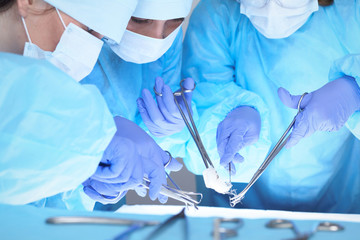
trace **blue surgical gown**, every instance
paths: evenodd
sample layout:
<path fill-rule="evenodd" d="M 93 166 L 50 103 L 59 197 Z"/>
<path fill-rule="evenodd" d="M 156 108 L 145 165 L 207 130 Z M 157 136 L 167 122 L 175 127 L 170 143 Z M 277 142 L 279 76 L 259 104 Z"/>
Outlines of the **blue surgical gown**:
<path fill-rule="evenodd" d="M 275 144 L 287 127 L 296 113 L 282 104 L 277 95 L 277 89 L 282 86 L 295 95 L 316 90 L 328 82 L 343 75 L 354 76 L 360 87 L 360 57 L 355 54 L 360 54 L 360 2 L 352 0 L 341 0 L 328 7 L 320 7 L 318 11 L 312 14 L 306 23 L 290 37 L 282 39 L 267 39 L 254 28 L 248 18 L 240 13 L 240 3 L 234 0 L 202 0 L 193 12 L 184 42 L 183 63 L 182 75 L 193 77 L 198 84 L 193 96 L 199 115 L 199 130 L 204 138 L 205 146 L 214 160 L 218 160 L 216 145 L 216 132 L 217 126 L 231 109 L 245 105 L 252 106 L 260 112 L 262 123 L 259 143 L 239 151 L 245 155 L 245 162 L 237 166 L 237 175 L 234 179 L 239 182 L 246 182 L 266 156 L 267 149 Z M 335 132 L 317 132 L 313 135 L 303 139 L 292 149 L 283 149 L 256 183 L 246 195 L 239 207 L 251 208 L 327 212 L 360 213 L 360 125 L 360 112 L 356 111 L 350 118 L 345 127 Z M 188 153 L 185 162 L 189 169 L 199 175 L 203 167 L 194 144 L 188 142 L 187 147 Z M 228 203 L 228 199 L 212 194 L 206 197 L 221 199 L 214 204 Z M 237 184 L 240 192 L 246 184 Z"/>
<path fill-rule="evenodd" d="M 83 86 L 45 60 L 36 60 L 9 53 L 0 53 L 0 149 L 0 203 L 13 204 L 26 204 L 36 201 L 34 205 L 73 209 L 90 209 L 94 202 L 83 193 L 81 183 L 94 173 L 105 149 L 115 133 L 116 129 L 113 119 L 100 92 L 93 86 L 87 85 Z"/>
<path fill-rule="evenodd" d="M 149 89 L 153 94 L 153 88 L 155 84 L 155 78 L 159 76 L 163 78 L 165 83 L 171 87 L 173 91 L 178 90 L 180 81 L 181 71 L 182 43 L 183 34 L 180 30 L 177 36 L 169 50 L 160 58 L 156 61 L 144 64 L 137 64 L 125 61 L 113 52 L 109 46 L 105 43 L 99 57 L 99 59 L 92 73 L 80 82 L 83 84 L 94 84 L 100 91 L 104 97 L 109 108 L 113 116 L 121 116 L 135 122 L 140 125 L 143 129 L 147 131 L 146 125 L 142 122 L 141 117 L 137 109 L 136 99 L 141 97 L 141 92 L 144 88 Z M 185 127 L 182 132 L 163 138 L 154 138 L 159 145 L 165 150 L 170 151 L 174 157 L 180 157 L 184 156 L 185 146 L 185 142 L 190 138 Z"/>

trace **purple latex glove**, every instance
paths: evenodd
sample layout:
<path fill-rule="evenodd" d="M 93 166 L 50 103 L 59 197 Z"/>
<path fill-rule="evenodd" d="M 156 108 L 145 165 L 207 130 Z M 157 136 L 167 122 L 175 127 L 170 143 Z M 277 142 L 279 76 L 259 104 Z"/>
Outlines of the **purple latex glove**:
<path fill-rule="evenodd" d="M 169 160 L 169 155 L 161 149 L 149 135 L 133 122 L 121 117 L 115 117 L 114 120 L 117 127 L 117 131 L 114 137 L 108 147 L 105 151 L 102 159 L 94 175 L 88 181 L 84 183 L 84 190 L 88 195 L 94 199 L 95 192 L 98 193 L 97 199 L 103 197 L 102 203 L 110 200 L 129 189 L 133 189 L 141 183 L 145 173 L 151 182 L 149 191 L 149 195 L 152 200 L 159 198 L 159 201 L 164 203 L 168 198 L 159 194 L 161 186 L 166 183 L 166 176 L 164 166 Z M 166 169 L 170 171 L 177 171 L 181 169 L 182 165 L 173 158 Z"/>
<path fill-rule="evenodd" d="M 142 92 L 142 98 L 139 98 L 137 101 L 138 108 L 143 121 L 153 135 L 157 137 L 162 137 L 171 135 L 180 132 L 184 128 L 185 124 L 178 109 L 174 99 L 173 93 L 168 85 L 166 85 L 161 77 L 157 77 L 155 85 L 156 92 L 163 94 L 160 96 L 156 95 L 157 105 L 149 90 L 145 89 Z M 184 89 L 194 89 L 194 82 L 192 78 L 186 78 L 183 83 Z M 176 96 L 177 100 L 184 113 L 187 113 L 182 96 Z M 184 93 L 187 103 L 191 109 L 192 92 L 187 92 L 189 93 Z"/>
<path fill-rule="evenodd" d="M 83 183 L 84 188 L 84 191 L 90 198 L 103 204 L 114 204 L 121 200 L 126 194 L 127 190 L 122 192 L 122 191 L 112 189 L 115 188 L 109 184 L 105 184 L 102 182 L 94 180 L 90 178 Z"/>
<path fill-rule="evenodd" d="M 311 135 L 317 131 L 336 131 L 340 129 L 354 112 L 360 109 L 360 89 L 353 77 L 345 76 L 328 83 L 319 89 L 306 95 L 301 104 L 301 108 L 304 109 L 297 117 L 289 139 L 286 145 L 287 149 L 295 145 L 303 138 Z M 278 93 L 279 97 L 283 104 L 291 108 L 297 109 L 298 102 L 301 96 L 293 96 L 288 91 L 283 88 L 279 88 Z"/>
<path fill-rule="evenodd" d="M 243 162 L 244 158 L 238 153 L 243 147 L 250 145 L 258 141 L 261 127 L 261 120 L 260 115 L 257 110 L 251 107 L 246 106 L 242 106 L 235 109 L 230 112 L 226 117 L 218 126 L 216 139 L 217 143 L 217 147 L 220 158 L 220 165 L 224 167 L 225 169 L 229 170 L 229 162 L 231 165 L 231 174 L 235 174 L 236 170 L 234 164 L 238 162 Z"/>

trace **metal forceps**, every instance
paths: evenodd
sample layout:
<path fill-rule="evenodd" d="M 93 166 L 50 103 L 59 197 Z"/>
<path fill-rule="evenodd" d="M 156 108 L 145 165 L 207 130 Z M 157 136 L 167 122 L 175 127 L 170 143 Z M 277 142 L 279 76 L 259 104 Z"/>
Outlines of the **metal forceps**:
<path fill-rule="evenodd" d="M 243 223 L 242 219 L 236 218 L 217 218 L 215 219 L 214 220 L 213 229 L 214 229 L 212 233 L 213 237 L 213 240 L 223 240 L 227 238 L 232 238 L 237 236 L 238 234 L 238 229 L 242 227 Z M 231 223 L 235 224 L 233 228 L 226 228 L 220 225 L 223 223 Z"/>
<path fill-rule="evenodd" d="M 191 135 L 194 140 L 197 147 L 199 151 L 206 168 L 210 167 L 208 166 L 214 167 L 207 153 L 200 137 L 200 135 L 196 127 L 195 123 L 193 119 L 192 113 L 190 108 L 185 97 L 184 93 L 188 93 L 193 91 L 196 87 L 196 82 L 193 89 L 185 89 L 183 86 L 184 79 L 180 81 L 180 85 L 181 89 L 173 93 L 175 103 L 188 129 Z M 177 97 L 182 97 L 186 110 L 188 117 L 188 119 L 186 115 L 182 109 L 177 99 Z M 155 86 L 153 89 L 156 95 L 161 96 L 162 96 L 162 94 L 157 92 L 155 88 Z"/>
<path fill-rule="evenodd" d="M 289 220 L 281 219 L 273 219 L 275 220 L 270 220 L 266 225 L 267 228 L 278 229 L 291 229 L 296 237 L 287 240 L 307 240 L 312 237 L 315 233 L 320 231 L 327 232 L 335 232 L 344 230 L 344 227 L 339 224 L 330 222 L 321 222 L 316 225 L 316 226 L 312 231 L 303 233 L 300 232 L 295 223 Z"/>
<path fill-rule="evenodd" d="M 159 222 L 153 221 L 149 221 L 135 220 L 115 218 L 106 217 L 84 216 L 60 216 L 56 217 L 52 217 L 45 220 L 47 224 L 63 225 L 79 224 L 112 225 L 125 225 L 130 226 L 126 230 L 113 238 L 113 240 L 127 240 L 130 235 L 135 231 L 141 228 L 148 226 L 154 226 L 159 224 Z"/>
<path fill-rule="evenodd" d="M 193 208 L 198 209 L 197 205 L 201 202 L 202 198 L 202 194 L 200 193 L 196 193 L 183 191 L 179 189 L 175 184 L 176 188 L 176 189 L 166 185 L 161 186 L 160 194 L 161 194 L 173 199 L 180 201 L 184 203 L 186 207 L 190 206 L 191 207 L 195 207 Z M 142 185 L 141 186 L 147 189 L 148 189 L 150 184 L 150 180 L 144 176 Z M 193 199 L 191 196 L 200 197 L 200 200 Z M 171 178 L 169 179 L 173 182 Z"/>
<path fill-rule="evenodd" d="M 247 192 L 250 188 L 258 179 L 262 174 L 271 162 L 277 155 L 282 149 L 284 147 L 288 140 L 290 135 L 289 134 L 290 131 L 293 127 L 295 123 L 297 117 L 303 110 L 301 107 L 301 103 L 303 99 L 308 93 L 304 92 L 299 100 L 297 107 L 298 111 L 297 113 L 290 124 L 286 130 L 280 138 L 274 147 L 268 155 L 264 161 L 255 173 L 248 184 L 247 185 L 240 193 L 230 199 L 230 206 L 234 206 L 242 200 Z"/>

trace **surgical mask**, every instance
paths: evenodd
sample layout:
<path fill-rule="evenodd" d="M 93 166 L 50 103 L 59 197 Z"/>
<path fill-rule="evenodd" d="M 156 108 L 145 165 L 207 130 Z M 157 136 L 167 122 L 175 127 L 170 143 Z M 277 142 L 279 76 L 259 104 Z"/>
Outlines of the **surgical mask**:
<path fill-rule="evenodd" d="M 312 13 L 318 10 L 318 0 L 256 0 L 258 1 L 250 0 L 238 0 L 240 3 L 240 12 L 248 17 L 255 28 L 263 35 L 268 38 L 278 39 L 281 38 L 285 38 L 297 31 L 300 27 L 304 25 Z"/>
<path fill-rule="evenodd" d="M 134 63 L 141 64 L 147 63 L 155 61 L 161 57 L 171 46 L 175 39 L 181 27 L 181 25 L 164 39 L 158 39 L 149 37 L 126 30 L 119 45 L 114 41 L 110 39 L 104 38 L 105 41 L 116 54 L 125 61 Z"/>
<path fill-rule="evenodd" d="M 24 51 L 23 55 L 33 58 L 40 59 L 45 59 L 78 81 L 80 81 L 90 73 L 95 65 L 101 50 L 103 43 L 102 41 L 79 27 L 71 23 L 66 27 L 60 14 L 57 9 L 56 10 L 65 29 L 58 44 L 54 52 L 46 51 L 43 50 L 32 42 L 24 19 L 22 19 L 29 42 L 25 43 Z"/>

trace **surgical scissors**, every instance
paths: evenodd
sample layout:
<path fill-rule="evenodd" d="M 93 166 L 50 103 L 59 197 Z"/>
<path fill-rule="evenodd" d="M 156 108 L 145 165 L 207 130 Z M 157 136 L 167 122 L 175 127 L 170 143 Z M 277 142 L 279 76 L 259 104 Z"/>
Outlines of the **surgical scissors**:
<path fill-rule="evenodd" d="M 258 179 L 269 165 L 271 162 L 277 155 L 280 152 L 287 142 L 290 136 L 289 133 L 290 131 L 293 127 L 295 123 L 297 117 L 303 110 L 301 107 L 301 103 L 304 98 L 308 93 L 304 92 L 299 100 L 297 107 L 298 111 L 297 113 L 290 124 L 271 151 L 258 169 L 253 176 L 250 181 L 244 189 L 238 194 L 230 199 L 230 206 L 234 206 L 242 200 L 247 192 L 250 188 Z"/>

